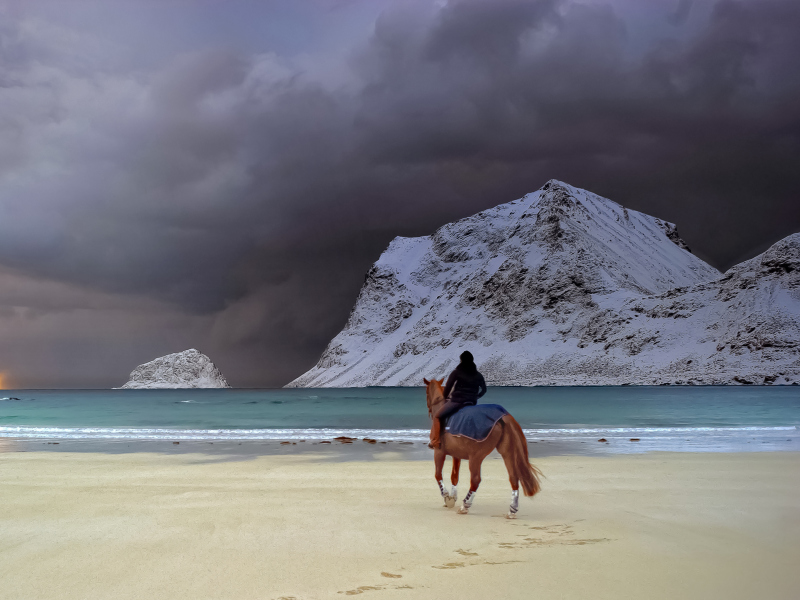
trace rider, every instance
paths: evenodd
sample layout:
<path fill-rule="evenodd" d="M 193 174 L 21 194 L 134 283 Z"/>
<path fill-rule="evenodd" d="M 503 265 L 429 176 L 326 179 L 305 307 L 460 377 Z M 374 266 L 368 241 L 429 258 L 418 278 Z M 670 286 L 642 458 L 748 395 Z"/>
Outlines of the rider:
<path fill-rule="evenodd" d="M 487 387 L 483 376 L 477 369 L 473 356 L 468 350 L 460 354 L 460 363 L 449 376 L 444 389 L 444 396 L 446 403 L 438 410 L 433 419 L 430 447 L 435 448 L 441 447 L 440 435 L 444 428 L 444 422 L 446 418 L 452 415 L 465 406 L 477 404 L 477 400 L 486 393 Z"/>

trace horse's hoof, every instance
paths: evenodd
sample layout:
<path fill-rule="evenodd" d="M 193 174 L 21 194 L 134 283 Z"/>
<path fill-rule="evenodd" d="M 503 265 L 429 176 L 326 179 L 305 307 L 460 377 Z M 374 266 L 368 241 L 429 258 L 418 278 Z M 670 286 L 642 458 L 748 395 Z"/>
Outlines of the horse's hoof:
<path fill-rule="evenodd" d="M 462 505 L 457 511 L 458 514 L 468 514 L 469 510 L 469 508 Z"/>
<path fill-rule="evenodd" d="M 506 515 L 506 519 L 515 519 L 517 518 L 516 513 L 512 513 L 510 512 Z"/>
<path fill-rule="evenodd" d="M 453 496 L 447 495 L 444 497 L 445 507 L 449 508 L 453 508 L 454 507 L 456 502 L 456 498 Z"/>

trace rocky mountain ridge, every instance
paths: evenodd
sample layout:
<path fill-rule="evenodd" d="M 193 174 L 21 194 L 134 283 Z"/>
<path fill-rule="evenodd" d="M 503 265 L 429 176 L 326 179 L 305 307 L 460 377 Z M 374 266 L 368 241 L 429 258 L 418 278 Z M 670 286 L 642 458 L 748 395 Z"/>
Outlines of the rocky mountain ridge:
<path fill-rule="evenodd" d="M 366 275 L 364 284 L 345 328 L 331 341 L 316 366 L 289 384 L 293 387 L 341 387 L 373 385 L 418 385 L 423 377 L 441 377 L 455 366 L 459 352 L 471 349 L 490 385 L 561 385 L 795 383 L 800 378 L 800 233 L 780 241 L 765 253 L 730 269 L 724 275 L 692 254 L 671 224 L 553 179 L 535 193 L 439 228 L 432 236 L 395 239 Z"/>

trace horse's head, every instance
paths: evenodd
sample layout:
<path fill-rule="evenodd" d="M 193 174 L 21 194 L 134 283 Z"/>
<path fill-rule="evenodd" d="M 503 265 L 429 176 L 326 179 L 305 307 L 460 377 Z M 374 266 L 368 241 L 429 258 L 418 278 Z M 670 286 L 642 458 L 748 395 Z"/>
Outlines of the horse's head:
<path fill-rule="evenodd" d="M 433 379 L 431 380 L 423 379 L 426 386 L 426 397 L 429 416 L 432 416 L 437 409 L 439 405 L 445 402 L 443 386 L 444 379 L 440 380 Z"/>

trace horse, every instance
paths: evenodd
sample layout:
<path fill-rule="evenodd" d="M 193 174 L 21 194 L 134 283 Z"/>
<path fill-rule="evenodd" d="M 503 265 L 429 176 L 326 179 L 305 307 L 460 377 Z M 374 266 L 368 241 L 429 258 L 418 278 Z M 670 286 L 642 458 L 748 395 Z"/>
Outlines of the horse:
<path fill-rule="evenodd" d="M 447 508 L 455 507 L 461 460 L 468 460 L 470 472 L 470 489 L 458 510 L 458 514 L 468 514 L 481 480 L 481 463 L 493 450 L 497 449 L 505 463 L 512 489 L 511 503 L 506 518 L 515 520 L 519 501 L 519 486 L 521 482 L 525 496 L 531 497 L 540 491 L 539 477 L 543 476 L 540 470 L 530 463 L 526 438 L 520 425 L 510 414 L 506 414 L 495 424 L 490 433 L 482 442 L 461 436 L 456 436 L 443 431 L 440 437 L 442 446 L 434 449 L 435 477 Z M 445 401 L 442 384 L 444 380 L 423 380 L 426 386 L 426 397 L 429 416 L 433 419 L 435 414 Z M 452 488 L 448 493 L 443 483 L 442 473 L 447 454 L 453 457 L 451 478 Z"/>

